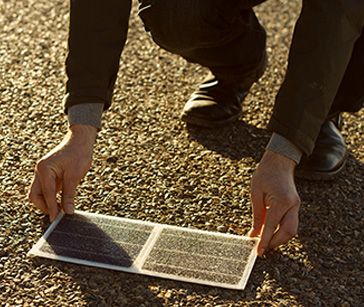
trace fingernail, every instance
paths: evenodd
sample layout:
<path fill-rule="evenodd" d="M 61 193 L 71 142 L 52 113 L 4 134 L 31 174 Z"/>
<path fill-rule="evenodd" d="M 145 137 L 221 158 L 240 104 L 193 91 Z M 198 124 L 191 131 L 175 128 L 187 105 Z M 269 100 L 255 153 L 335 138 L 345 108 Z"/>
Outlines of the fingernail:
<path fill-rule="evenodd" d="M 263 253 L 264 255 L 265 249 L 264 248 L 260 248 L 258 252 L 258 256 L 261 257 L 262 257 Z"/>
<path fill-rule="evenodd" d="M 52 222 L 56 219 L 57 215 L 53 217 L 53 216 L 50 215 L 49 217 L 50 223 L 54 223 Z"/>
<path fill-rule="evenodd" d="M 63 206 L 63 210 L 64 210 L 66 214 L 73 214 L 74 212 L 74 205 L 72 204 L 66 204 L 64 205 Z"/>

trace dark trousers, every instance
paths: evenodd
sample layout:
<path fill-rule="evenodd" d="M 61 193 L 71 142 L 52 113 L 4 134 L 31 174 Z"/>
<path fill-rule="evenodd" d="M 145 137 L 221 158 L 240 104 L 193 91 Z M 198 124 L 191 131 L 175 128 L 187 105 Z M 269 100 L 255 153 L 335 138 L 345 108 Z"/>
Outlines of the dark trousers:
<path fill-rule="evenodd" d="M 215 75 L 224 78 L 243 78 L 248 75 L 254 74 L 264 63 L 265 59 L 265 47 L 266 35 L 265 31 L 258 21 L 252 9 L 254 5 L 266 1 L 262 0 L 249 1 L 235 0 L 224 1 L 216 0 L 139 0 L 140 4 L 139 15 L 143 21 L 146 29 L 158 45 L 167 50 L 183 57 L 187 60 L 210 68 Z"/>
<path fill-rule="evenodd" d="M 360 110 L 364 105 L 364 29 L 359 39 L 355 43 L 353 52 L 348 66 L 344 75 L 330 111 L 329 116 L 331 116 L 344 111 L 352 112 L 356 112 Z"/>
<path fill-rule="evenodd" d="M 180 55 L 188 60 L 210 68 L 215 75 L 225 78 L 243 78 L 256 72 L 261 66 L 264 59 L 266 34 L 253 12 L 252 7 L 266 0 L 140 0 L 140 16 L 147 30 L 158 45 L 171 52 Z M 107 108 L 110 104 L 120 57 L 126 38 L 131 4 L 131 0 L 71 0 L 71 8 L 69 50 L 66 66 L 68 75 L 66 107 L 83 102 L 104 102 Z M 330 114 L 342 111 L 358 111 L 363 104 L 364 98 L 364 36 L 362 35 L 355 45 L 352 57 L 333 103 Z"/>

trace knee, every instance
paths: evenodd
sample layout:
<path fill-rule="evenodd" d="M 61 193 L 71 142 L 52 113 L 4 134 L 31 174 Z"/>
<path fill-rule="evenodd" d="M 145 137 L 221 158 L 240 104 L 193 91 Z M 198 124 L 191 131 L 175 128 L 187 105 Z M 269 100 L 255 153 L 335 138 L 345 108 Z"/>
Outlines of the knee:
<path fill-rule="evenodd" d="M 177 53 L 198 48 L 204 48 L 219 44 L 242 31 L 243 24 L 237 25 L 239 19 L 240 13 L 238 5 L 239 1 L 234 1 L 235 5 L 223 10 L 222 9 L 221 0 L 153 0 L 140 0 L 141 3 L 139 13 L 146 29 L 157 43 L 164 48 Z"/>
<path fill-rule="evenodd" d="M 174 51 L 189 48 L 194 44 L 198 36 L 197 32 L 201 30 L 201 18 L 199 18 L 197 10 L 198 7 L 197 0 L 186 0 L 182 1 L 170 0 L 140 0 L 139 15 L 144 25 L 146 30 L 153 38 L 156 43 L 167 50 Z"/>

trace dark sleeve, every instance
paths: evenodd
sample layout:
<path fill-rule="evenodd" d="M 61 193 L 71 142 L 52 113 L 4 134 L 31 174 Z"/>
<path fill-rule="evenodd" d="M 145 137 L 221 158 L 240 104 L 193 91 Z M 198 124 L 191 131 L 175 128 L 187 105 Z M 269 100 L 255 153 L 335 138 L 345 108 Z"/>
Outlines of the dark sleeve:
<path fill-rule="evenodd" d="M 354 44 L 361 34 L 364 21 L 364 0 L 304 0 L 301 14 L 297 22 L 292 42 L 286 77 L 279 91 L 268 128 L 291 141 L 305 153 L 309 155 L 312 151 L 321 126 L 327 116 L 351 56 Z"/>
<path fill-rule="evenodd" d="M 70 13 L 69 50 L 66 62 L 66 70 L 68 79 L 66 88 L 67 92 L 64 101 L 66 113 L 68 108 L 74 105 L 82 103 L 104 103 L 105 109 L 110 106 L 113 89 L 119 67 L 120 55 L 126 40 L 131 4 L 131 0 L 70 0 Z"/>

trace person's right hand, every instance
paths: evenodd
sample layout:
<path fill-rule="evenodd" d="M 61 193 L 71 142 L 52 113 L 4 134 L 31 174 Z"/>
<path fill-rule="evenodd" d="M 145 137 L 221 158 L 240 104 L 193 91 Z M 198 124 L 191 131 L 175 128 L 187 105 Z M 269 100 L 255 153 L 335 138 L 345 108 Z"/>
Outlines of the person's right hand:
<path fill-rule="evenodd" d="M 68 214 L 73 214 L 74 210 L 74 197 L 76 189 L 81 180 L 87 173 L 91 165 L 93 153 L 93 148 L 95 141 L 97 132 L 97 128 L 88 125 L 79 124 L 71 126 L 61 143 L 44 157 L 40 159 L 36 166 L 34 178 L 30 188 L 29 197 L 32 202 L 45 214 L 49 216 L 51 223 L 55 219 L 58 214 L 61 207 Z M 56 194 L 61 191 L 61 202 L 60 207 L 57 203 Z"/>

